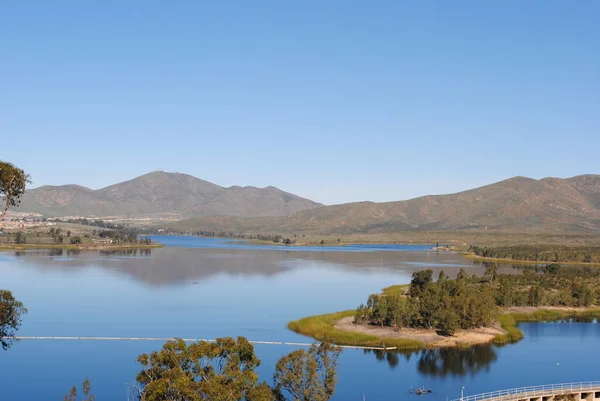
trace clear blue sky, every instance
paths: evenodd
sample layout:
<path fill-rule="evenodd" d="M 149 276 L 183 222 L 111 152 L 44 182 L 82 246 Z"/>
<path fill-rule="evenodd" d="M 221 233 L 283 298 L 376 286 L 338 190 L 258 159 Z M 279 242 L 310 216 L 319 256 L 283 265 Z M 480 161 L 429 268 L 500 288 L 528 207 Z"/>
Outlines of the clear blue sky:
<path fill-rule="evenodd" d="M 600 172 L 600 2 L 595 0 L 412 1 L 303 0 L 299 1 L 224 1 L 33 0 L 1 2 L 0 13 L 0 158 L 17 164 L 31 174 L 35 185 L 78 183 L 95 189 L 154 170 L 185 172 L 221 185 L 272 185 L 328 204 L 361 200 L 398 200 L 426 194 L 453 192 L 519 175 L 538 178 Z"/>

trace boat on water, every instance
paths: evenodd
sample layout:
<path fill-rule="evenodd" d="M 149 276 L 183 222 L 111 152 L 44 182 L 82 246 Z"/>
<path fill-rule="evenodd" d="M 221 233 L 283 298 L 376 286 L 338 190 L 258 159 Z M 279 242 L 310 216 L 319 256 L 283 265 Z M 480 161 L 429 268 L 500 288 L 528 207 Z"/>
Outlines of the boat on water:
<path fill-rule="evenodd" d="M 412 388 L 408 391 L 411 393 L 413 393 L 417 395 L 425 395 L 433 392 L 432 391 L 431 389 L 426 389 L 425 387 L 421 387 L 414 390 Z"/>

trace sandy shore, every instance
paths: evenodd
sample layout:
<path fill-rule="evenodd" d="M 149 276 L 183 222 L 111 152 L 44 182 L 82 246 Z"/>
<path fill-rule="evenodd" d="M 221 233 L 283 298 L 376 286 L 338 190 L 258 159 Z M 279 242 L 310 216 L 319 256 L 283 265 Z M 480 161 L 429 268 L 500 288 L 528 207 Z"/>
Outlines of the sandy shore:
<path fill-rule="evenodd" d="M 353 323 L 354 317 L 346 317 L 335 323 L 334 327 L 345 331 L 361 333 L 375 336 L 382 339 L 403 339 L 420 341 L 424 343 L 429 347 L 434 348 L 451 347 L 456 346 L 488 343 L 493 340 L 495 336 L 506 333 L 498 324 L 491 327 L 487 327 L 460 331 L 453 336 L 444 336 L 437 334 L 435 330 L 429 330 L 405 328 L 397 331 L 390 327 L 382 327 L 370 325 L 356 325 Z"/>

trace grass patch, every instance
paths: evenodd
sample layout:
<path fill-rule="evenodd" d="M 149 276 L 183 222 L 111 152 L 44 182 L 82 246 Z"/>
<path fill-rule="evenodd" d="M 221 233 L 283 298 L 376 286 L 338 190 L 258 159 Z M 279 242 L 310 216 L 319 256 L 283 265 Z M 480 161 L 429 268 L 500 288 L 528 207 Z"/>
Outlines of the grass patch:
<path fill-rule="evenodd" d="M 425 344 L 419 341 L 403 339 L 382 339 L 375 336 L 359 333 L 350 332 L 338 329 L 333 325 L 338 321 L 344 318 L 354 316 L 355 311 L 353 310 L 334 313 L 307 317 L 299 320 L 288 323 L 287 327 L 291 330 L 299 334 L 309 336 L 319 341 L 340 345 L 375 347 L 394 347 L 407 350 L 425 348 Z"/>
<path fill-rule="evenodd" d="M 410 286 L 410 284 L 405 284 L 401 285 L 394 285 L 387 287 L 383 289 L 383 295 L 404 295 Z"/>
<path fill-rule="evenodd" d="M 492 343 L 501 344 L 513 343 L 522 339 L 524 336 L 523 332 L 518 328 L 518 323 L 531 322 L 552 322 L 572 319 L 578 321 L 590 322 L 596 319 L 600 319 L 600 309 L 591 309 L 583 311 L 567 311 L 544 309 L 539 309 L 532 313 L 509 313 L 501 315 L 499 319 L 502 328 L 506 333 L 495 337 Z"/>

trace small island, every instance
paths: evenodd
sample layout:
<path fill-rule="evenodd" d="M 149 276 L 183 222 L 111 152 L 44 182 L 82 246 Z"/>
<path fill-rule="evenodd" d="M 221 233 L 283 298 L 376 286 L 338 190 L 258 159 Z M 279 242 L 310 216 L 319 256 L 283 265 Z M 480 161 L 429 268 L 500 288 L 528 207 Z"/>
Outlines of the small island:
<path fill-rule="evenodd" d="M 387 287 L 382 293 L 370 295 L 366 302 L 354 310 L 310 317 L 288 323 L 288 327 L 297 333 L 335 344 L 383 348 L 412 349 L 450 347 L 455 346 L 463 347 L 484 343 L 508 343 L 520 340 L 524 336 L 517 326 L 518 322 L 567 320 L 592 321 L 600 316 L 598 304 L 600 293 L 600 270 L 589 267 L 561 266 L 553 263 L 535 271 L 527 268 L 520 274 L 498 274 L 496 264 L 490 262 L 483 277 L 470 276 L 463 268 L 455 279 L 449 279 L 442 270 L 436 280 L 431 269 L 414 272 L 410 284 Z"/>

